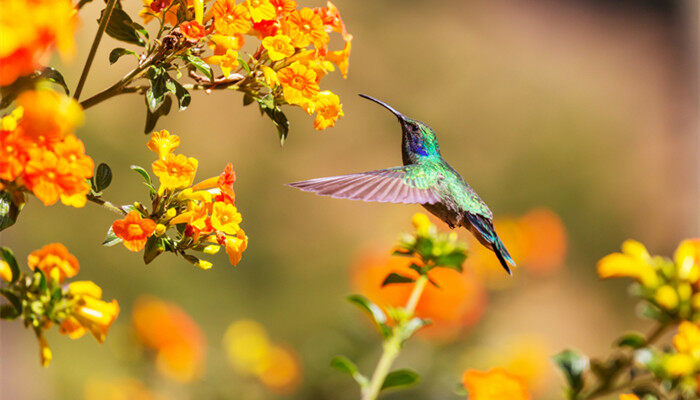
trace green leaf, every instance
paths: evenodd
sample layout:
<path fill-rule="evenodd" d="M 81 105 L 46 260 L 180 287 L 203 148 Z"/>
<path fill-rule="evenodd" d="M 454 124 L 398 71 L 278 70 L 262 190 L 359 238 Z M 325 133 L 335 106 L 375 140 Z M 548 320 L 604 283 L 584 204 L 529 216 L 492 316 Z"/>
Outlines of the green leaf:
<path fill-rule="evenodd" d="M 247 106 L 254 102 L 256 100 L 250 94 L 246 93 L 243 96 L 243 106 Z"/>
<path fill-rule="evenodd" d="M 9 265 L 12 275 L 11 283 L 15 282 L 19 279 L 20 273 L 19 265 L 18 264 L 11 249 L 7 247 L 0 247 L 0 255 L 5 261 Z"/>
<path fill-rule="evenodd" d="M 645 337 L 641 334 L 636 332 L 633 332 L 622 335 L 616 342 L 616 346 L 621 347 L 628 347 L 634 349 L 638 349 L 646 345 L 646 341 Z"/>
<path fill-rule="evenodd" d="M 419 375 L 415 371 L 408 369 L 401 369 L 390 372 L 386 377 L 382 386 L 382 390 L 392 388 L 404 387 L 411 386 L 419 382 Z"/>
<path fill-rule="evenodd" d="M 386 338 L 390 333 L 390 328 L 386 324 L 387 318 L 382 309 L 364 296 L 355 294 L 355 295 L 348 296 L 347 300 L 354 304 L 367 313 L 375 324 L 382 335 Z"/>
<path fill-rule="evenodd" d="M 102 243 L 102 245 L 109 247 L 113 246 L 122 242 L 121 238 L 117 237 L 113 230 L 112 226 L 110 226 L 107 232 L 105 239 Z"/>
<path fill-rule="evenodd" d="M 265 113 L 272 121 L 275 125 L 277 129 L 280 142 L 280 145 L 284 145 L 289 129 L 289 122 L 286 116 L 279 107 L 270 108 L 260 103 L 261 111 L 262 109 Z"/>
<path fill-rule="evenodd" d="M 185 60 L 193 67 L 205 75 L 210 81 L 213 80 L 213 72 L 210 66 L 200 58 L 193 55 L 189 54 L 185 56 Z"/>
<path fill-rule="evenodd" d="M 22 301 L 12 292 L 6 289 L 0 289 L 0 294 L 2 294 L 11 304 L 16 311 L 18 315 L 21 314 L 23 308 L 22 303 Z"/>
<path fill-rule="evenodd" d="M 584 379 L 583 375 L 589 368 L 589 359 L 585 356 L 571 350 L 565 350 L 552 357 L 552 359 L 562 372 L 567 380 L 570 389 L 573 394 L 577 394 L 583 389 L 584 383 Z"/>
<path fill-rule="evenodd" d="M 137 165 L 131 165 L 130 168 L 139 174 L 144 179 L 145 183 L 149 186 L 153 186 L 151 178 L 147 171 L 142 167 Z"/>
<path fill-rule="evenodd" d="M 467 257 L 466 253 L 461 251 L 455 251 L 450 253 L 439 256 L 435 261 L 435 264 L 438 266 L 450 268 L 457 270 L 458 272 L 462 272 L 463 264 Z"/>
<path fill-rule="evenodd" d="M 70 93 L 69 89 L 61 73 L 57 70 L 51 67 L 46 67 L 38 76 L 42 78 L 59 85 L 63 88 L 66 95 Z"/>
<path fill-rule="evenodd" d="M 153 131 L 160 117 L 168 115 L 172 107 L 172 100 L 169 96 L 165 96 L 162 102 L 155 112 L 151 112 L 151 110 L 147 107 L 146 123 L 145 124 L 144 133 L 148 134 Z M 148 104 L 148 98 L 147 101 Z"/>
<path fill-rule="evenodd" d="M 174 89 L 170 92 L 174 93 L 178 101 L 178 106 L 181 111 L 186 109 L 189 105 L 191 101 L 191 96 L 189 92 L 176 80 L 169 76 L 168 76 L 170 84 Z"/>
<path fill-rule="evenodd" d="M 146 243 L 143 257 L 145 264 L 148 264 L 165 251 L 165 247 L 161 239 L 152 234 L 148 239 Z"/>
<path fill-rule="evenodd" d="M 141 46 L 145 46 L 146 43 L 140 35 L 134 25 L 134 23 L 130 17 L 125 11 L 118 7 L 115 7 L 112 12 L 105 32 L 113 38 L 121 41 Z M 104 9 L 101 14 L 100 21 L 104 13 Z"/>
<path fill-rule="evenodd" d="M 1 305 L 0 306 L 0 319 L 12 320 L 13 319 L 17 318 L 20 314 L 15 307 L 11 304 L 3 304 Z"/>
<path fill-rule="evenodd" d="M 16 205 L 12 200 L 12 196 L 9 192 L 5 191 L 0 191 L 0 231 L 1 231 L 13 225 L 16 221 L 20 212 L 21 208 Z"/>
<path fill-rule="evenodd" d="M 382 282 L 381 287 L 391 284 L 412 283 L 416 281 L 412 278 L 395 273 L 390 273 L 390 274 L 386 276 L 385 280 Z"/>
<path fill-rule="evenodd" d="M 338 371 L 352 376 L 355 381 L 359 384 L 361 388 L 365 388 L 369 383 L 368 379 L 363 375 L 359 372 L 355 364 L 345 356 L 339 355 L 331 359 L 331 367 Z"/>
<path fill-rule="evenodd" d="M 107 188 L 111 184 L 112 178 L 112 172 L 110 167 L 106 163 L 102 163 L 98 165 L 94 178 L 95 182 L 95 188 L 97 192 L 100 192 Z"/>
<path fill-rule="evenodd" d="M 407 323 L 403 331 L 403 336 L 402 338 L 404 341 L 408 339 L 417 331 L 423 327 L 431 324 L 432 322 L 430 320 L 417 317 L 414 317 Z"/>
<path fill-rule="evenodd" d="M 251 69 L 249 65 L 239 54 L 238 59 L 239 64 L 241 65 L 248 74 L 250 74 L 251 70 Z"/>
<path fill-rule="evenodd" d="M 169 76 L 162 67 L 151 66 L 147 71 L 145 75 L 149 80 L 150 86 L 146 93 L 146 103 L 150 112 L 155 113 L 160 107 L 164 101 L 167 93 L 169 92 L 168 86 Z"/>
<path fill-rule="evenodd" d="M 133 51 L 123 48 L 115 48 L 110 52 L 109 56 L 109 60 L 110 64 L 114 64 L 120 58 L 125 55 L 133 55 L 138 58 L 137 54 Z"/>

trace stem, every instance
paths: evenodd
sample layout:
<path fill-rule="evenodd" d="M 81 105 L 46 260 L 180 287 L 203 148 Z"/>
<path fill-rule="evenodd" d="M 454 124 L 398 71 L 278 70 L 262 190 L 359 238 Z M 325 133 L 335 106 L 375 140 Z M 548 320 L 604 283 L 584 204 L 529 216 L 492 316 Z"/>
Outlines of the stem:
<path fill-rule="evenodd" d="M 110 202 L 102 199 L 91 194 L 88 194 L 86 197 L 88 201 L 92 202 L 105 208 L 113 212 L 121 215 L 125 215 L 127 214 L 121 207 L 117 206 Z"/>
<path fill-rule="evenodd" d="M 393 363 L 400 353 L 403 342 L 405 323 L 400 323 L 392 329 L 391 336 L 386 340 L 383 346 L 383 352 L 380 358 L 367 388 L 362 394 L 362 400 L 375 400 L 378 396 L 381 389 Z M 404 309 L 407 314 L 407 319 L 412 318 L 419 300 L 428 282 L 428 277 L 422 274 L 416 281 L 412 292 Z"/>
<path fill-rule="evenodd" d="M 150 57 L 140 65 L 131 71 L 119 81 L 113 85 L 99 93 L 81 102 L 82 109 L 87 109 L 108 99 L 115 96 L 126 93 L 131 93 L 139 91 L 141 88 L 124 88 L 124 86 L 146 69 L 153 63 L 154 57 Z"/>
<path fill-rule="evenodd" d="M 82 91 L 90 69 L 98 48 L 99 44 L 108 24 L 113 10 L 116 4 L 116 0 L 109 0 L 103 13 L 102 18 L 89 52 L 88 57 L 83 68 L 80 78 L 73 97 L 78 100 Z"/>

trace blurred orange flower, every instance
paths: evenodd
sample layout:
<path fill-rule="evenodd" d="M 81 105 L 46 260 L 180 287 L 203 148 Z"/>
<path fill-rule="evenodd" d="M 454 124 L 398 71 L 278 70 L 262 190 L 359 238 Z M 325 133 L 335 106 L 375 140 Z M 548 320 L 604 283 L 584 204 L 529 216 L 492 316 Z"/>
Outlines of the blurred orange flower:
<path fill-rule="evenodd" d="M 163 398 L 151 392 L 141 381 L 131 378 L 119 378 L 121 379 L 99 380 L 89 380 L 84 389 L 84 400 L 163 400 Z"/>
<path fill-rule="evenodd" d="M 198 325 L 178 306 L 153 297 L 140 297 L 135 303 L 132 316 L 132 321 L 137 337 L 144 346 L 156 351 L 156 366 L 163 375 L 181 382 L 190 382 L 200 377 L 203 371 L 206 346 L 204 335 Z"/>
<path fill-rule="evenodd" d="M 132 251 L 137 252 L 141 250 L 145 245 L 149 236 L 151 236 L 155 230 L 156 224 L 152 219 L 144 219 L 138 211 L 131 210 L 124 219 L 115 221 L 112 225 L 112 229 L 116 236 L 122 239 L 126 248 Z"/>
<path fill-rule="evenodd" d="M 485 372 L 470 369 L 465 372 L 463 376 L 463 384 L 465 388 L 469 393 L 469 400 L 529 400 L 531 397 L 527 389 L 527 386 L 522 379 L 510 373 L 503 368 L 498 367 Z"/>
<path fill-rule="evenodd" d="M 420 317 L 430 319 L 433 324 L 419 331 L 423 334 L 441 337 L 448 337 L 455 334 L 462 328 L 474 325 L 483 314 L 487 301 L 485 289 L 474 273 L 468 267 L 462 273 L 446 268 L 434 268 L 427 276 L 440 287 L 429 284 L 425 289 L 417 306 L 415 314 Z M 412 290 L 412 284 L 393 284 L 381 287 L 382 283 L 388 274 L 393 272 L 416 279 L 419 274 L 408 267 L 416 260 L 407 257 L 387 256 L 377 252 L 368 252 L 355 264 L 351 271 L 353 284 L 359 291 L 381 307 L 391 306 L 396 307 L 405 305 Z"/>
<path fill-rule="evenodd" d="M 524 336 L 508 342 L 505 346 L 499 347 L 495 352 L 493 348 L 489 348 L 489 365 L 496 365 L 501 366 L 511 374 L 521 378 L 533 392 L 543 390 L 547 388 L 548 379 L 553 371 L 551 367 L 550 358 L 551 353 L 545 341 L 539 337 L 532 337 Z"/>
<path fill-rule="evenodd" d="M 631 394 L 622 394 L 619 396 L 619 400 L 640 400 L 637 395 Z"/>
<path fill-rule="evenodd" d="M 13 275 L 12 270 L 7 262 L 3 260 L 0 260 L 0 279 L 5 280 L 3 281 L 9 282 L 13 279 Z"/>
<path fill-rule="evenodd" d="M 75 307 L 69 315 L 63 322 L 60 328 L 61 333 L 66 334 L 73 339 L 80 337 L 88 330 L 98 342 L 103 343 L 109 329 L 119 314 L 120 308 L 117 301 L 106 302 L 101 300 L 102 294 L 102 289 L 91 281 L 76 281 L 69 284 L 67 290 L 68 296 L 76 300 Z"/>
<path fill-rule="evenodd" d="M 18 106 L 22 107 L 23 115 L 20 123 L 25 135 L 41 145 L 51 145 L 63 139 L 66 134 L 72 132 L 83 123 L 84 118 L 83 111 L 79 104 L 72 98 L 51 90 L 24 91 L 16 100 Z"/>
<path fill-rule="evenodd" d="M 55 277 L 59 283 L 63 282 L 66 278 L 74 277 L 79 271 L 79 263 L 76 257 L 70 253 L 64 245 L 60 243 L 51 243 L 29 254 L 27 261 L 29 267 L 33 270 L 40 269 L 47 277 Z"/>

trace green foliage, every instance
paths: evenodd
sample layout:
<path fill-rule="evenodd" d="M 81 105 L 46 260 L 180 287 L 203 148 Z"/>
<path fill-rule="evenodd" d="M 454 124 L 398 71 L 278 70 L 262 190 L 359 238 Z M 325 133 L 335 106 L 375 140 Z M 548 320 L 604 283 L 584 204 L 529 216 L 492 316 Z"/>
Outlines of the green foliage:
<path fill-rule="evenodd" d="M 381 285 L 383 287 L 391 284 L 412 283 L 416 281 L 412 278 L 398 274 L 399 273 L 389 273 L 384 280 Z"/>
<path fill-rule="evenodd" d="M 148 238 L 145 247 L 143 257 L 145 264 L 148 264 L 165 251 L 165 246 L 162 238 L 153 235 Z"/>
<path fill-rule="evenodd" d="M 95 174 L 91 180 L 91 185 L 95 193 L 100 193 L 108 187 L 111 183 L 113 175 L 110 167 L 104 163 L 100 163 L 97 168 Z"/>
<path fill-rule="evenodd" d="M 1 231 L 13 225 L 17 220 L 21 207 L 16 204 L 12 197 L 11 193 L 7 191 L 0 191 L 0 231 Z"/>
<path fill-rule="evenodd" d="M 390 329 L 387 324 L 387 318 L 383 310 L 364 296 L 355 294 L 347 297 L 348 301 L 357 306 L 363 311 L 367 313 L 372 321 L 376 326 L 382 336 L 386 337 L 390 334 Z"/>
<path fill-rule="evenodd" d="M 148 37 L 143 37 L 145 30 L 139 25 L 133 22 L 131 18 L 121 7 L 120 3 L 117 3 L 112 12 L 105 31 L 110 37 L 120 41 L 141 46 L 146 46 Z M 104 16 L 104 11 L 103 9 L 98 24 Z"/>
<path fill-rule="evenodd" d="M 110 64 L 113 64 L 117 62 L 122 56 L 127 55 L 132 55 L 136 57 L 138 60 L 138 55 L 133 51 L 123 48 L 115 48 L 110 52 L 109 56 L 109 60 Z"/>
<path fill-rule="evenodd" d="M 365 388 L 368 383 L 368 379 L 363 375 L 359 372 L 357 366 L 350 360 L 346 356 L 338 355 L 332 359 L 330 364 L 332 368 L 338 371 L 349 375 L 359 384 L 361 388 Z"/>
<path fill-rule="evenodd" d="M 642 334 L 636 332 L 632 332 L 624 335 L 619 338 L 616 342 L 616 346 L 621 347 L 628 347 L 632 349 L 637 349 L 641 348 L 647 344 L 646 339 Z"/>
<path fill-rule="evenodd" d="M 386 377 L 382 385 L 381 389 L 383 390 L 393 388 L 408 387 L 417 384 L 419 381 L 419 375 L 415 371 L 408 369 L 401 369 L 390 372 Z"/>
<path fill-rule="evenodd" d="M 568 383 L 568 397 L 571 399 L 575 399 L 584 387 L 584 374 L 589 368 L 589 359 L 585 356 L 571 350 L 565 350 L 552 357 L 553 362 L 557 365 L 564 375 Z"/>

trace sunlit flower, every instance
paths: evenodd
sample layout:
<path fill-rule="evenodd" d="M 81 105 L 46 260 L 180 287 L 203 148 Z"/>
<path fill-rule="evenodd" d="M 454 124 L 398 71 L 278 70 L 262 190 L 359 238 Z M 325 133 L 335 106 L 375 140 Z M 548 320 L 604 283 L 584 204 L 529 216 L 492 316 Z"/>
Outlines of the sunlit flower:
<path fill-rule="evenodd" d="M 180 3 L 172 4 L 171 6 L 172 0 L 142 0 L 144 6 L 139 13 L 139 15 L 142 19 L 144 23 L 148 23 L 155 18 L 159 19 L 164 17 L 164 21 L 171 26 L 175 26 L 178 21 L 177 13 L 180 7 Z M 165 16 L 163 17 L 163 12 L 166 12 Z"/>
<path fill-rule="evenodd" d="M 116 236 L 122 239 L 126 248 L 132 251 L 137 252 L 143 249 L 149 236 L 151 236 L 155 230 L 156 224 L 152 219 L 144 219 L 138 211 L 131 210 L 124 219 L 115 221 L 112 225 L 112 229 Z"/>
<path fill-rule="evenodd" d="M 353 36 L 349 34 L 342 19 L 339 11 L 337 8 L 332 2 L 328 1 L 326 7 L 317 8 L 313 10 L 320 16 L 327 31 L 329 32 L 333 31 L 341 33 L 342 37 L 345 42 L 350 42 Z"/>
<path fill-rule="evenodd" d="M 171 153 L 167 155 L 164 160 L 156 160 L 152 165 L 153 172 L 160 180 L 161 185 L 159 191 L 169 190 L 183 188 L 192 184 L 198 165 L 198 160 L 192 157 L 187 157 L 181 154 L 175 155 Z"/>
<path fill-rule="evenodd" d="M 692 283 L 696 283 L 700 278 L 700 239 L 688 239 L 682 241 L 679 245 L 674 255 L 674 260 L 676 264 L 677 274 L 680 279 Z"/>
<path fill-rule="evenodd" d="M 137 338 L 147 347 L 156 351 L 156 364 L 158 369 L 163 375 L 182 382 L 189 382 L 201 376 L 204 366 L 206 345 L 203 333 L 197 324 L 179 306 L 151 297 L 143 297 L 136 300 L 132 316 L 132 321 Z"/>
<path fill-rule="evenodd" d="M 470 369 L 465 372 L 463 376 L 463 385 L 469 393 L 469 400 L 528 400 L 531 398 L 526 385 L 522 379 L 510 373 L 502 368 L 494 368 L 485 372 Z"/>
<path fill-rule="evenodd" d="M 314 123 L 314 129 L 321 130 L 334 126 L 335 122 L 342 116 L 344 115 L 340 101 L 338 96 L 329 91 L 322 91 L 324 92 L 319 92 L 315 100 L 315 110 L 317 114 Z"/>
<path fill-rule="evenodd" d="M 282 86 L 285 100 L 291 104 L 297 104 L 301 103 L 305 100 L 311 100 L 319 91 L 319 87 L 316 81 L 316 73 L 300 63 L 296 62 L 290 66 L 282 69 L 277 73 L 277 78 Z"/>
<path fill-rule="evenodd" d="M 259 22 L 263 20 L 270 20 L 275 19 L 276 15 L 276 11 L 275 7 L 271 4 L 270 0 L 246 0 L 245 3 L 250 13 L 251 19 L 255 22 Z"/>
<path fill-rule="evenodd" d="M 279 85 L 279 81 L 277 77 L 277 73 L 271 68 L 267 66 L 261 66 L 261 70 L 262 70 L 265 81 L 270 88 L 273 88 Z"/>
<path fill-rule="evenodd" d="M 147 144 L 147 147 L 152 151 L 158 154 L 159 159 L 164 160 L 173 150 L 179 146 L 180 142 L 180 138 L 176 135 L 172 135 L 166 130 L 160 130 L 152 133 L 151 138 Z"/>
<path fill-rule="evenodd" d="M 76 127 L 82 124 L 84 118 L 82 109 L 79 104 L 72 98 L 51 90 L 24 91 L 16 100 L 17 104 L 23 108 L 24 112 L 20 123 L 25 135 L 41 145 L 51 145 L 62 139 L 68 133 L 73 132 Z"/>
<path fill-rule="evenodd" d="M 221 69 L 224 76 L 227 77 L 235 70 L 239 68 L 238 52 L 231 49 L 227 49 L 225 53 L 221 55 L 214 55 L 206 58 L 205 61 L 212 65 L 218 65 Z"/>
<path fill-rule="evenodd" d="M 277 20 L 263 20 L 259 22 L 253 23 L 253 32 L 250 33 L 254 35 L 259 39 L 263 39 L 269 36 L 277 35 L 281 28 L 281 23 Z"/>
<path fill-rule="evenodd" d="M 27 261 L 28 266 L 33 270 L 39 269 L 48 277 L 56 277 L 58 282 L 62 282 L 67 278 L 73 277 L 80 271 L 79 263 L 76 257 L 70 253 L 64 245 L 60 243 L 52 243 L 46 245 L 40 249 L 36 250 L 29 254 Z"/>
<path fill-rule="evenodd" d="M 248 242 L 248 238 L 245 233 L 241 228 L 234 237 L 227 236 L 224 243 L 226 252 L 229 257 L 230 264 L 236 266 L 240 261 L 242 257 L 242 253 L 247 249 Z"/>
<path fill-rule="evenodd" d="M 674 346 L 678 352 L 688 354 L 700 361 L 700 328 L 697 324 L 687 321 L 683 321 L 679 326 L 677 334 L 673 338 L 673 342 Z"/>
<path fill-rule="evenodd" d="M 598 262 L 597 268 L 600 278 L 621 277 L 628 277 L 636 279 L 645 286 L 650 287 L 656 287 L 659 283 L 659 278 L 654 267 L 651 263 L 651 258 L 645 247 L 639 242 L 632 240 L 626 240 L 622 246 L 622 253 L 613 253 L 606 256 Z"/>
<path fill-rule="evenodd" d="M 293 0 L 270 0 L 270 3 L 274 6 L 276 11 L 278 15 L 282 15 L 290 13 L 297 9 L 297 2 Z"/>
<path fill-rule="evenodd" d="M 235 4 L 235 0 L 218 0 L 213 4 L 214 25 L 216 32 L 224 35 L 245 34 L 251 29 L 250 14 L 245 4 Z"/>
<path fill-rule="evenodd" d="M 284 35 L 277 35 L 264 38 L 262 42 L 263 47 L 267 49 L 269 58 L 273 61 L 278 61 L 294 54 L 295 49 L 291 44 L 291 37 Z"/>
<path fill-rule="evenodd" d="M 29 156 L 27 151 L 34 145 L 20 133 L 23 131 L 15 129 L 10 131 L 0 130 L 0 178 L 8 181 L 12 181 L 19 177 L 23 172 L 24 168 Z"/>
<path fill-rule="evenodd" d="M 240 34 L 230 35 L 213 34 L 209 38 L 209 46 L 215 55 L 222 55 L 226 54 L 227 50 L 239 50 L 243 46 L 244 42 L 244 36 Z"/>
<path fill-rule="evenodd" d="M 185 37 L 186 38 L 193 41 L 197 41 L 207 36 L 209 32 L 206 28 L 196 21 L 186 21 L 180 25 L 180 30 Z"/>
<path fill-rule="evenodd" d="M 243 218 L 234 205 L 220 202 L 216 202 L 213 206 L 211 221 L 212 226 L 217 230 L 232 235 L 236 234 L 240 227 L 239 225 Z"/>
<path fill-rule="evenodd" d="M 431 284 L 427 285 L 419 301 L 415 312 L 417 316 L 431 320 L 433 324 L 419 331 L 429 336 L 449 337 L 455 334 L 462 328 L 474 325 L 483 314 L 486 303 L 486 293 L 481 283 L 471 270 L 467 269 L 462 273 L 446 268 L 435 268 L 428 274 L 431 280 L 437 284 L 439 288 Z M 408 267 L 416 260 L 406 257 L 377 255 L 376 253 L 366 253 L 352 269 L 352 282 L 359 291 L 381 307 L 391 306 L 396 307 L 405 305 L 412 290 L 412 284 L 393 284 L 382 287 L 382 283 L 388 274 L 392 272 L 415 279 L 419 274 Z"/>
<path fill-rule="evenodd" d="M 75 321 L 84 329 L 90 332 L 98 342 L 103 343 L 107 333 L 120 312 L 119 306 L 116 300 L 109 302 L 101 301 L 102 291 L 100 287 L 90 281 L 77 281 L 68 284 L 67 295 L 76 301 L 75 305 L 67 320 L 73 321 L 61 326 L 63 332 L 68 333 L 71 338 L 80 336 L 79 329 L 75 329 Z M 71 324 L 70 328 L 67 327 Z"/>
<path fill-rule="evenodd" d="M 298 48 L 303 48 L 313 43 L 316 48 L 324 48 L 327 44 L 329 40 L 328 34 L 324 29 L 323 21 L 312 9 L 304 7 L 300 10 L 290 13 L 284 22 L 283 26 L 286 34 L 291 37 L 293 45 Z"/>
<path fill-rule="evenodd" d="M 678 306 L 679 302 L 679 297 L 677 292 L 672 286 L 668 285 L 663 285 L 657 289 L 654 295 L 654 299 L 659 305 L 668 310 L 673 310 Z"/>
<path fill-rule="evenodd" d="M 58 157 L 62 158 L 67 161 L 69 170 L 71 175 L 87 178 L 92 177 L 94 168 L 94 162 L 90 157 L 85 155 L 85 150 L 83 142 L 78 139 L 73 135 L 67 135 L 62 142 L 57 143 L 54 147 L 54 151 Z"/>
<path fill-rule="evenodd" d="M 25 167 L 24 176 L 25 186 L 33 192 L 36 197 L 46 205 L 52 205 L 59 199 L 61 194 L 67 194 L 69 195 L 81 192 L 85 185 L 84 178 L 72 174 L 68 160 L 58 157 L 56 153 L 44 149 L 38 148 L 30 150 L 30 157 Z"/>

